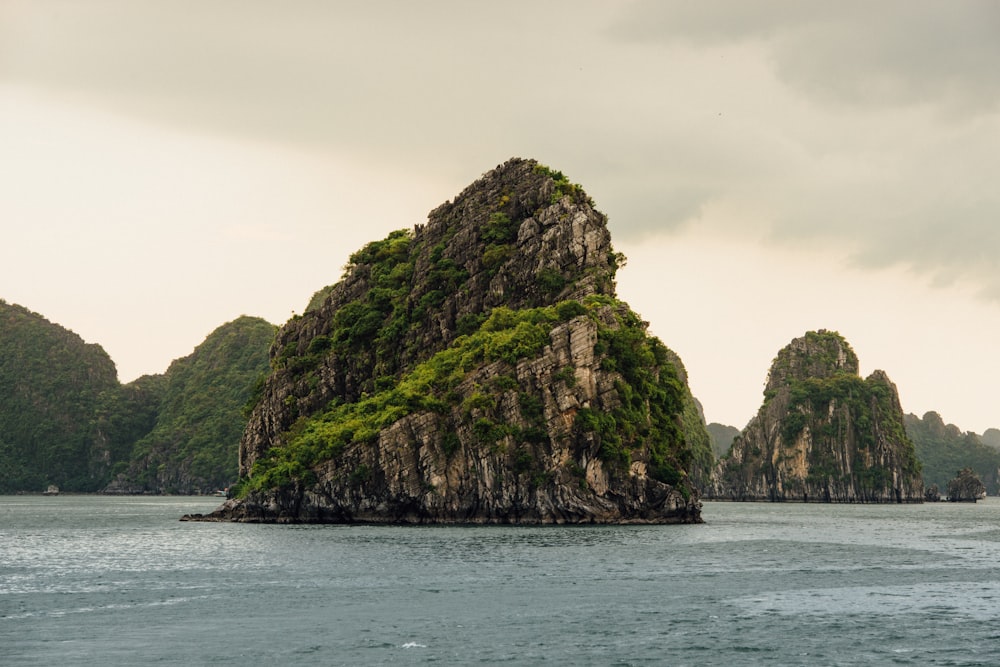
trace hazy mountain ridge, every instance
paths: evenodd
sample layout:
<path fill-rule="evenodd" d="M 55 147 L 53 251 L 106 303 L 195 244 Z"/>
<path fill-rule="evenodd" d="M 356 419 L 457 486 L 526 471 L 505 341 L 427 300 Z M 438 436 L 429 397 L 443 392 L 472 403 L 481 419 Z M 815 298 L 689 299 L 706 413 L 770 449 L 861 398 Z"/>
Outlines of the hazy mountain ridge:
<path fill-rule="evenodd" d="M 711 439 L 713 452 L 717 458 L 721 458 L 726 455 L 729 451 L 735 438 L 740 434 L 740 429 L 736 427 L 713 422 L 706 425 L 706 427 Z"/>

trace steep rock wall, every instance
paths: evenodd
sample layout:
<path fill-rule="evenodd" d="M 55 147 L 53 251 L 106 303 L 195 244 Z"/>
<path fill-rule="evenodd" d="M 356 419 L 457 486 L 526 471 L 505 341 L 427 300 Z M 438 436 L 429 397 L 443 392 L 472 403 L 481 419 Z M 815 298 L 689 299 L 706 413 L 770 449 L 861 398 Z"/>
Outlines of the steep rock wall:
<path fill-rule="evenodd" d="M 762 407 L 732 445 L 729 454 L 718 463 L 714 480 L 705 495 L 719 499 L 824 502 L 922 502 L 923 485 L 913 445 L 903 428 L 903 415 L 896 388 L 883 371 L 876 371 L 864 380 L 858 375 L 858 359 L 841 335 L 821 330 L 794 340 L 778 354 L 770 370 Z"/>
<path fill-rule="evenodd" d="M 427 224 L 371 244 L 354 254 L 343 280 L 315 297 L 308 311 L 281 329 L 271 352 L 272 370 L 250 419 L 240 447 L 241 493 L 209 519 L 254 521 L 500 522 L 699 522 L 697 491 L 687 471 L 693 461 L 711 461 L 707 435 L 678 358 L 645 330 L 645 323 L 614 297 L 614 274 L 620 257 L 613 251 L 605 220 L 579 186 L 533 161 L 515 159 L 495 169 L 430 215 Z"/>

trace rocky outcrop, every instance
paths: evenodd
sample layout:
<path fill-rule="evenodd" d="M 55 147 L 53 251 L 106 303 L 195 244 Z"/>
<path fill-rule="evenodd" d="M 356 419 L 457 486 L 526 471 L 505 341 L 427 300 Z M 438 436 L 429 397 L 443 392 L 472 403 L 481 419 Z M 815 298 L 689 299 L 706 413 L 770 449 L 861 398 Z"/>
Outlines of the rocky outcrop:
<path fill-rule="evenodd" d="M 708 496 L 722 499 L 823 502 L 922 502 L 923 485 L 913 445 L 903 428 L 903 414 L 895 387 L 883 371 L 876 371 L 864 380 L 858 374 L 858 358 L 845 340 L 835 332 L 820 330 L 794 340 L 779 352 L 769 372 L 764 402 L 756 416 L 735 440 L 728 456 L 720 461 Z"/>
<path fill-rule="evenodd" d="M 272 369 L 241 441 L 238 494 L 207 520 L 313 522 L 467 522 L 471 523 L 700 522 L 698 495 L 688 469 L 712 462 L 707 436 L 678 357 L 645 331 L 645 323 L 614 297 L 614 274 L 621 257 L 613 251 L 605 220 L 579 186 L 533 161 L 514 159 L 487 174 L 450 202 L 432 211 L 426 225 L 394 233 L 354 254 L 341 282 L 316 294 L 307 312 L 284 325 L 271 351 Z"/>
<path fill-rule="evenodd" d="M 972 469 L 968 467 L 958 471 L 957 476 L 949 481 L 947 489 L 948 496 L 947 499 L 952 502 L 976 502 L 981 498 L 986 497 L 986 489 L 983 483 Z"/>

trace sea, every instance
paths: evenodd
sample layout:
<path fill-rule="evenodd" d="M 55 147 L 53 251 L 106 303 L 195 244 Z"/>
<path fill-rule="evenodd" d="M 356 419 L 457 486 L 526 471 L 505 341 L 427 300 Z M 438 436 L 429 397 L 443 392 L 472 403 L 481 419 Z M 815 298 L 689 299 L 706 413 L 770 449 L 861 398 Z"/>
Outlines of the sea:
<path fill-rule="evenodd" d="M 0 666 L 223 665 L 1000 665 L 1000 499 L 990 498 L 975 504 L 848 505 L 705 502 L 702 525 L 624 526 L 472 526 L 270 525 L 179 522 L 182 514 L 211 511 L 220 499 L 207 497 L 0 496 Z"/>

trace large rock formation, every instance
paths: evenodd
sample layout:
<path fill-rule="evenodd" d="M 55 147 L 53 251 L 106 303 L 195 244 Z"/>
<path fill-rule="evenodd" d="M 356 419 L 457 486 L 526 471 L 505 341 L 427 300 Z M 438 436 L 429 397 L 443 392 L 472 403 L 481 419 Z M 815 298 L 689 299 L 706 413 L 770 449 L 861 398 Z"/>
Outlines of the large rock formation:
<path fill-rule="evenodd" d="M 728 456 L 719 462 L 709 495 L 720 499 L 825 502 L 922 502 L 923 485 L 913 445 L 906 435 L 897 390 L 883 371 L 876 371 L 864 380 L 858 374 L 858 358 L 845 340 L 835 332 L 820 330 L 794 340 L 779 352 L 770 369 L 762 407 L 734 442 Z"/>
<path fill-rule="evenodd" d="M 949 481 L 947 488 L 948 500 L 952 502 L 976 502 L 981 498 L 986 497 L 986 488 L 975 472 L 975 471 L 967 467 L 958 471 L 956 477 Z"/>
<path fill-rule="evenodd" d="M 243 477 L 235 497 L 206 519 L 243 521 L 559 523 L 564 522 L 697 522 L 700 504 L 688 469 L 708 470 L 712 459 L 707 436 L 678 357 L 645 332 L 645 323 L 614 297 L 614 275 L 621 257 L 613 251 L 605 220 L 579 186 L 533 161 L 514 159 L 484 176 L 410 232 L 399 231 L 354 253 L 342 281 L 318 293 L 305 313 L 282 327 L 271 350 L 272 369 L 240 444 L 240 470 Z"/>

